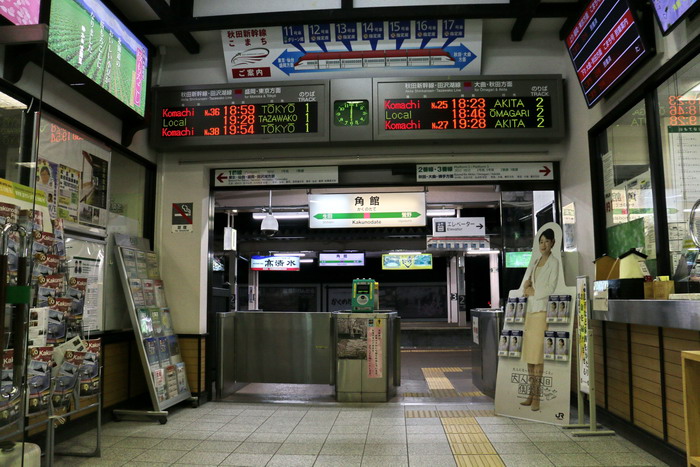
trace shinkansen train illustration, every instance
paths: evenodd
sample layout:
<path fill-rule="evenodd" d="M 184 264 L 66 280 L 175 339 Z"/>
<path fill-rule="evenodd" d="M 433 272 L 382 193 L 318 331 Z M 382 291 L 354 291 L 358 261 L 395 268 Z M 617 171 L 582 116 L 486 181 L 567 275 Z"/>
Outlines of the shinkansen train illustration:
<path fill-rule="evenodd" d="M 335 52 L 314 52 L 306 53 L 295 62 L 294 67 L 297 70 L 369 68 L 398 67 L 454 66 L 455 61 L 448 53 L 441 49 L 409 49 L 403 50 L 359 51 Z"/>

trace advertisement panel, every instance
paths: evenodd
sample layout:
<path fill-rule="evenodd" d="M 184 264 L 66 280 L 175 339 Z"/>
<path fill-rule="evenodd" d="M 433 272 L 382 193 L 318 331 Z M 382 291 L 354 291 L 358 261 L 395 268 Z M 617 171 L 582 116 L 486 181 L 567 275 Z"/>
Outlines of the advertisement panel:
<path fill-rule="evenodd" d="M 432 254 L 399 253 L 382 254 L 382 270 L 415 270 L 432 269 Z"/>

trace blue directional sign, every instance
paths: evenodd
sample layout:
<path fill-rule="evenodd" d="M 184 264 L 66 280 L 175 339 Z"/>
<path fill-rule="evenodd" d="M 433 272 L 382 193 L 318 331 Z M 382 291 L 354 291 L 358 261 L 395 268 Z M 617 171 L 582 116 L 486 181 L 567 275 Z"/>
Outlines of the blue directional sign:
<path fill-rule="evenodd" d="M 451 19 L 442 20 L 442 37 L 447 39 L 442 48 L 444 48 L 451 44 L 456 38 L 464 37 L 465 33 L 465 23 L 463 19 L 459 20 Z"/>
<path fill-rule="evenodd" d="M 312 24 L 308 26 L 309 32 L 309 42 L 315 42 L 324 52 L 328 52 L 325 43 L 331 41 L 331 31 L 330 24 Z"/>
<path fill-rule="evenodd" d="M 384 39 L 384 21 L 373 21 L 371 22 L 365 22 L 361 23 L 362 35 L 362 39 L 370 41 L 371 46 L 372 50 L 376 50 L 378 41 Z"/>
<path fill-rule="evenodd" d="M 400 49 L 402 44 L 405 39 L 411 39 L 411 21 L 388 21 L 388 38 L 391 39 L 396 40 L 396 50 Z"/>
<path fill-rule="evenodd" d="M 336 23 L 335 26 L 336 37 L 336 41 L 340 42 L 346 47 L 348 51 L 352 51 L 352 41 L 357 41 L 357 22 L 346 22 L 344 23 Z"/>
<path fill-rule="evenodd" d="M 423 40 L 421 45 L 421 49 L 425 47 L 431 39 L 438 37 L 438 25 L 437 20 L 421 20 L 415 21 L 416 33 L 416 38 Z"/>

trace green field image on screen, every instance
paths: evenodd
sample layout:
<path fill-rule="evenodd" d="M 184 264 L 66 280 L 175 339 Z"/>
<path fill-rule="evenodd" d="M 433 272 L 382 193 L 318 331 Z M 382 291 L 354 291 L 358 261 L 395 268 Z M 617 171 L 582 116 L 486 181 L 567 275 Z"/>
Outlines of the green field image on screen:
<path fill-rule="evenodd" d="M 527 268 L 529 264 L 532 254 L 531 250 L 524 252 L 506 252 L 506 268 Z"/>
<path fill-rule="evenodd" d="M 142 95 L 138 106 L 134 102 L 137 57 L 125 47 L 119 41 L 108 29 L 101 30 L 99 21 L 80 5 L 70 0 L 53 0 L 52 4 L 48 42 L 49 49 L 142 116 L 145 112 L 145 101 L 147 70 L 144 70 L 141 86 Z M 82 27 L 85 27 L 83 57 L 82 64 L 79 64 Z M 95 47 L 90 47 L 89 38 L 91 27 L 93 32 Z M 99 41 L 101 32 L 104 39 L 101 46 Z"/>

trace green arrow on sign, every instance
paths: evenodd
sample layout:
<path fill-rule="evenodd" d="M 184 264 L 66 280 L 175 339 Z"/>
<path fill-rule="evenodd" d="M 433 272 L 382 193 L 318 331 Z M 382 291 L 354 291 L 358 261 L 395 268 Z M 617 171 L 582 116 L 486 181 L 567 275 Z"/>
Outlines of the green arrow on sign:
<path fill-rule="evenodd" d="M 421 216 L 421 214 L 417 212 L 382 212 L 376 213 L 320 213 L 313 216 L 315 218 L 319 220 L 338 219 L 338 220 L 345 219 L 385 219 L 408 218 L 416 218 Z"/>

